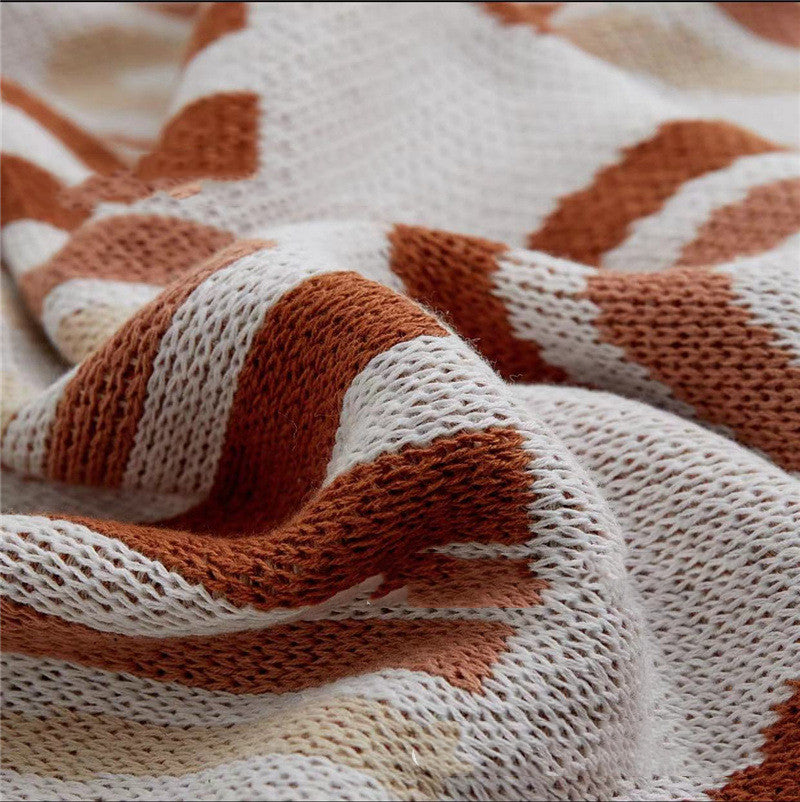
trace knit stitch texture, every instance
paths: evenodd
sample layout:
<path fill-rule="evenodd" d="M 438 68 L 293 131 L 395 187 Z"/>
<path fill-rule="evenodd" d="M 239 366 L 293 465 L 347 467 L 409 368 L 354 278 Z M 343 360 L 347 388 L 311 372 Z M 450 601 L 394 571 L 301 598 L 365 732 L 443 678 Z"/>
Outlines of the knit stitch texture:
<path fill-rule="evenodd" d="M 0 790 L 4 799 L 800 800 L 800 3 L 481 3 L 375 4 L 225 3 L 4 4 L 2 8 L 2 217 L 3 281 L 1 605 L 2 731 Z"/>

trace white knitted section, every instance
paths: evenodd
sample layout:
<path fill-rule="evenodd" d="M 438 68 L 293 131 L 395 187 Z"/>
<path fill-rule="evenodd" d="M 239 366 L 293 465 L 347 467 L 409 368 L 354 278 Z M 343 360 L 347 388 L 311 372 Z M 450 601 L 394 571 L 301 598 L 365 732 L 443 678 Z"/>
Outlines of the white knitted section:
<path fill-rule="evenodd" d="M 692 799 L 733 771 L 759 762 L 764 728 L 776 718 L 769 708 L 791 696 L 786 680 L 795 678 L 800 654 L 800 615 L 796 603 L 800 579 L 800 484 L 772 464 L 732 442 L 678 418 L 608 394 L 564 388 L 528 386 L 516 390 L 536 413 L 544 416 L 588 470 L 611 505 L 628 539 L 627 574 L 643 601 L 650 631 L 658 639 L 659 668 L 670 689 L 670 702 L 680 712 L 664 747 L 694 755 L 683 776 L 693 781 Z M 662 779 L 655 777 L 630 789 L 631 798 L 669 798 Z"/>
<path fill-rule="evenodd" d="M 179 515 L 197 504 L 199 500 L 194 497 L 175 494 L 164 494 L 95 486 L 84 486 L 23 476 L 14 471 L 2 469 L 0 473 L 0 482 L 2 489 L 2 511 L 8 513 L 26 514 L 54 513 L 103 518 L 126 522 L 149 523 L 160 521 Z"/>
<path fill-rule="evenodd" d="M 322 799 L 353 800 L 387 800 L 392 795 L 372 777 L 322 757 L 293 754 L 263 755 L 236 761 L 180 777 L 141 777 L 108 774 L 89 781 L 66 781 L 6 770 L 0 772 L 0 786 L 6 799 L 37 801 L 43 799 L 75 800 L 98 799 L 123 802 L 138 800 L 175 800 L 179 802 L 190 799 L 218 800 L 243 799 L 293 802 L 299 800 L 311 802 Z"/>
<path fill-rule="evenodd" d="M 739 158 L 728 168 L 712 172 L 687 182 L 656 212 L 635 222 L 631 227 L 631 232 L 625 241 L 602 257 L 602 265 L 606 268 L 634 272 L 657 271 L 675 264 L 679 258 L 683 247 L 694 240 L 699 229 L 717 208 L 744 200 L 750 190 L 774 181 L 800 176 L 800 156 L 796 153 L 771 153 Z"/>
<path fill-rule="evenodd" d="M 660 122 L 679 113 L 666 101 L 651 102 L 635 82 L 554 37 L 537 37 L 525 26 L 506 27 L 480 7 L 464 4 L 311 4 L 255 4 L 249 8 L 249 27 L 212 44 L 193 59 L 174 101 L 175 109 L 214 92 L 258 89 L 261 99 L 259 152 L 264 160 L 255 178 L 237 183 L 206 181 L 203 192 L 180 200 L 163 193 L 131 205 L 107 204 L 96 211 L 95 218 L 128 209 L 186 217 L 249 236 L 267 221 L 286 222 L 313 219 L 369 218 L 414 223 L 476 234 L 519 245 L 554 208 L 559 197 L 587 186 L 598 169 L 617 160 L 621 149 L 652 136 Z M 553 80 L 552 63 L 559 63 L 558 81 Z"/>
<path fill-rule="evenodd" d="M 586 283 L 593 269 L 539 252 L 516 250 L 502 255 L 498 260 L 498 269 L 492 276 L 494 294 L 503 300 L 509 313 L 509 319 L 517 337 L 538 344 L 545 362 L 564 368 L 574 381 L 605 387 L 625 395 L 646 399 L 655 404 L 688 417 L 695 416 L 692 407 L 674 397 L 669 388 L 650 377 L 647 369 L 627 359 L 622 348 L 601 341 L 596 323 L 601 311 L 590 299 L 580 296 L 586 292 Z"/>
<path fill-rule="evenodd" d="M 60 378 L 23 406 L 11 421 L 3 434 L 0 449 L 3 465 L 24 475 L 43 477 L 45 468 L 46 446 L 55 417 L 56 408 L 65 387 L 75 374 L 77 367 L 63 374 Z"/>
<path fill-rule="evenodd" d="M 4 653 L 0 659 L 4 680 L 4 710 L 30 717 L 47 717 L 55 707 L 65 707 L 83 713 L 106 714 L 146 724 L 183 727 L 204 725 L 224 726 L 260 720 L 303 703 L 311 703 L 337 696 L 346 695 L 386 702 L 410 717 L 420 715 L 419 721 L 446 719 L 453 693 L 460 702 L 474 708 L 470 695 L 455 689 L 443 680 L 425 673 L 390 669 L 341 680 L 302 692 L 246 694 L 211 691 L 174 683 L 166 683 L 124 673 L 110 672 L 48 658 L 32 658 L 22 654 Z M 406 693 L 412 685 L 416 693 Z"/>
<path fill-rule="evenodd" d="M 18 278 L 30 270 L 42 264 L 57 252 L 69 239 L 68 233 L 48 223 L 34 220 L 16 220 L 3 226 L 0 236 L 2 240 L 3 261 L 8 266 L 15 278 Z"/>
<path fill-rule="evenodd" d="M 407 445 L 424 445 L 441 436 L 453 435 L 460 431 L 485 429 L 491 426 L 515 425 L 522 421 L 519 412 L 509 401 L 508 391 L 489 366 L 462 340 L 454 336 L 441 337 L 424 335 L 396 345 L 373 358 L 352 383 L 345 395 L 334 447 L 326 472 L 326 483 L 359 463 L 365 463 L 384 453 L 396 451 Z"/>
<path fill-rule="evenodd" d="M 46 129 L 20 109 L 7 103 L 1 103 L 0 108 L 2 119 L 2 149 L 4 154 L 21 157 L 50 173 L 68 186 L 77 184 L 94 174 L 78 158 Z"/>
<path fill-rule="evenodd" d="M 731 276 L 734 302 L 747 309 L 752 318 L 756 323 L 769 327 L 775 336 L 774 343 L 786 350 L 794 364 L 800 366 L 800 327 L 798 323 L 798 311 L 800 307 L 800 233 L 784 241 L 781 245 L 766 253 L 732 262 L 714 269 Z"/>
<path fill-rule="evenodd" d="M 403 291 L 403 282 L 389 267 L 389 244 L 387 235 L 391 227 L 383 223 L 356 220 L 352 221 L 316 221 L 268 227 L 256 231 L 253 236 L 276 240 L 282 244 L 301 244 L 304 249 L 318 249 L 320 259 L 338 265 L 343 269 L 352 270 L 371 280 L 378 282 L 399 292 Z"/>
<path fill-rule="evenodd" d="M 0 366 L 5 373 L 16 373 L 21 382 L 37 390 L 46 388 L 66 371 L 67 367 L 50 346 L 43 332 L 31 315 L 26 312 L 22 299 L 9 272 L 0 269 Z"/>
<path fill-rule="evenodd" d="M 118 316 L 120 325 L 135 314 L 138 310 L 159 295 L 163 287 L 149 284 L 97 278 L 75 278 L 58 284 L 45 296 L 42 313 L 42 324 L 51 341 L 58 344 L 58 329 L 63 319 L 83 310 L 110 309 Z"/>

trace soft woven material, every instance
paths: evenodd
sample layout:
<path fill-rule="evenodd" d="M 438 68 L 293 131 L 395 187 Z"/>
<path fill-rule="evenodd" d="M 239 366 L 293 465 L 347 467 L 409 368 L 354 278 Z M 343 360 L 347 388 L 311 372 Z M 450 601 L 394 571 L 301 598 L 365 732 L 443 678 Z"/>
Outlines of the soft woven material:
<path fill-rule="evenodd" d="M 4 340 L 2 430 L 2 794 L 5 799 L 490 799 L 797 800 L 800 796 L 800 165 L 797 152 L 800 10 L 797 4 L 217 4 L 3 4 L 2 216 Z"/>

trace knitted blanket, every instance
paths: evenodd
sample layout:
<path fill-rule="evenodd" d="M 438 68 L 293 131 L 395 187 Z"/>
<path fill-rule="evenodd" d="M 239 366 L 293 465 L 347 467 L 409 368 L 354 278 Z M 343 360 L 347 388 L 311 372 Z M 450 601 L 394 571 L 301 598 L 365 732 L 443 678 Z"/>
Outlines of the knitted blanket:
<path fill-rule="evenodd" d="M 225 3 L 2 5 L 3 396 L 2 401 L 2 795 L 4 799 L 487 799 L 796 800 L 800 798 L 800 121 L 800 4 L 255 4 Z"/>

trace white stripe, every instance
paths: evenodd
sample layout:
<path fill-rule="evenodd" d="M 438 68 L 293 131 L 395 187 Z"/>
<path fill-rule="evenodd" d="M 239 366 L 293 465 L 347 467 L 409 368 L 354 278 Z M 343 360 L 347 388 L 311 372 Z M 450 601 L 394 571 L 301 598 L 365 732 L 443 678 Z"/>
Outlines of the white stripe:
<path fill-rule="evenodd" d="M 186 512 L 200 501 L 195 497 L 172 494 L 160 494 L 142 491 L 94 486 L 86 486 L 22 476 L 11 470 L 0 470 L 0 481 L 2 485 L 2 507 L 4 513 L 25 514 L 39 514 L 52 513 L 110 519 L 116 521 L 136 523 L 150 523 L 165 520 Z"/>
<path fill-rule="evenodd" d="M 59 326 L 63 319 L 80 311 L 99 307 L 112 308 L 119 311 L 120 324 L 133 315 L 142 307 L 159 295 L 164 287 L 136 282 L 129 282 L 97 278 L 75 278 L 57 285 L 48 293 L 43 302 L 42 324 L 51 341 L 58 345 L 57 337 Z"/>
<path fill-rule="evenodd" d="M 426 445 L 436 438 L 467 430 L 475 431 L 494 426 L 515 426 L 521 424 L 522 418 L 505 385 L 488 365 L 461 338 L 424 335 L 395 345 L 372 359 L 353 381 L 345 394 L 333 451 L 326 472 L 327 483 L 357 464 L 369 462 L 384 453 L 394 452 L 407 445 Z"/>
<path fill-rule="evenodd" d="M 5 800 L 40 800 L 44 799 L 75 800 L 99 799 L 117 802 L 132 800 L 175 800 L 179 802 L 189 799 L 220 800 L 251 798 L 279 802 L 295 800 L 332 799 L 385 800 L 395 796 L 374 778 L 353 768 L 319 756 L 279 753 L 229 761 L 214 767 L 178 776 L 161 775 L 139 776 L 124 774 L 101 773 L 86 781 L 69 781 L 10 770 L 0 771 L 0 789 Z M 159 769 L 156 762 L 153 767 L 154 772 Z"/>
<path fill-rule="evenodd" d="M 498 259 L 498 270 L 493 274 L 494 294 L 504 301 L 515 336 L 539 344 L 543 360 L 567 371 L 573 380 L 612 390 L 621 394 L 648 401 L 683 416 L 695 417 L 691 406 L 675 398 L 668 387 L 651 378 L 647 369 L 628 359 L 621 348 L 601 341 L 596 322 L 602 312 L 591 300 L 580 295 L 585 293 L 588 279 L 596 270 L 538 252 L 518 250 L 506 253 Z"/>
<path fill-rule="evenodd" d="M 0 451 L 4 465 L 24 475 L 39 477 L 44 476 L 47 447 L 58 404 L 65 388 L 76 372 L 77 367 L 66 373 L 19 410 L 4 432 Z"/>
<path fill-rule="evenodd" d="M 48 223 L 34 220 L 22 219 L 6 224 L 0 233 L 2 240 L 3 262 L 7 264 L 16 279 L 46 262 L 68 242 L 70 236 L 67 232 Z"/>
<path fill-rule="evenodd" d="M 771 153 L 740 158 L 727 168 L 709 173 L 684 184 L 660 210 L 635 222 L 626 240 L 603 256 L 602 265 L 606 268 L 635 272 L 648 272 L 660 270 L 675 264 L 679 258 L 683 247 L 695 239 L 700 228 L 718 208 L 743 201 L 751 189 L 779 180 L 800 177 L 800 155 L 793 153 Z"/>
<path fill-rule="evenodd" d="M 755 322 L 768 328 L 776 335 L 775 344 L 786 350 L 793 365 L 800 367 L 800 233 L 786 240 L 779 246 L 767 252 L 751 257 L 740 259 L 716 268 L 717 272 L 727 273 L 731 277 L 734 302 L 748 310 Z"/>
<path fill-rule="evenodd" d="M 74 154 L 46 129 L 21 110 L 7 103 L 2 103 L 2 151 L 4 155 L 14 155 L 25 159 L 50 173 L 69 186 L 77 184 L 94 174 Z"/>
<path fill-rule="evenodd" d="M 263 91 L 263 76 L 261 72 L 252 68 L 253 64 L 259 63 L 263 47 L 263 38 L 253 27 L 230 33 L 211 43 L 195 55 L 184 68 L 180 84 L 174 93 L 169 108 L 169 117 L 173 118 L 190 104 L 219 93 L 248 92 L 260 95 Z M 238 53 L 236 60 L 229 57 L 232 52 Z"/>
<path fill-rule="evenodd" d="M 323 220 L 268 227 L 257 231 L 252 236 L 276 241 L 281 244 L 299 243 L 305 249 L 319 249 L 319 259 L 331 261 L 345 269 L 357 272 L 366 278 L 382 284 L 404 294 L 404 283 L 389 267 L 390 246 L 388 236 L 391 226 L 370 221 L 333 221 Z"/>
<path fill-rule="evenodd" d="M 57 708 L 73 709 L 84 714 L 106 714 L 146 724 L 186 727 L 214 724 L 222 726 L 260 720 L 280 711 L 318 700 L 346 695 L 388 701 L 392 706 L 413 716 L 419 709 L 419 698 L 406 698 L 402 686 L 413 682 L 414 690 L 425 696 L 426 708 L 437 717 L 448 715 L 448 697 L 452 694 L 469 699 L 474 697 L 456 690 L 441 678 L 408 670 L 386 669 L 371 674 L 345 678 L 332 683 L 298 692 L 247 694 L 213 691 L 75 664 L 52 658 L 37 658 L 5 651 L 0 657 L 3 680 L 3 710 L 29 717 L 48 717 Z"/>

